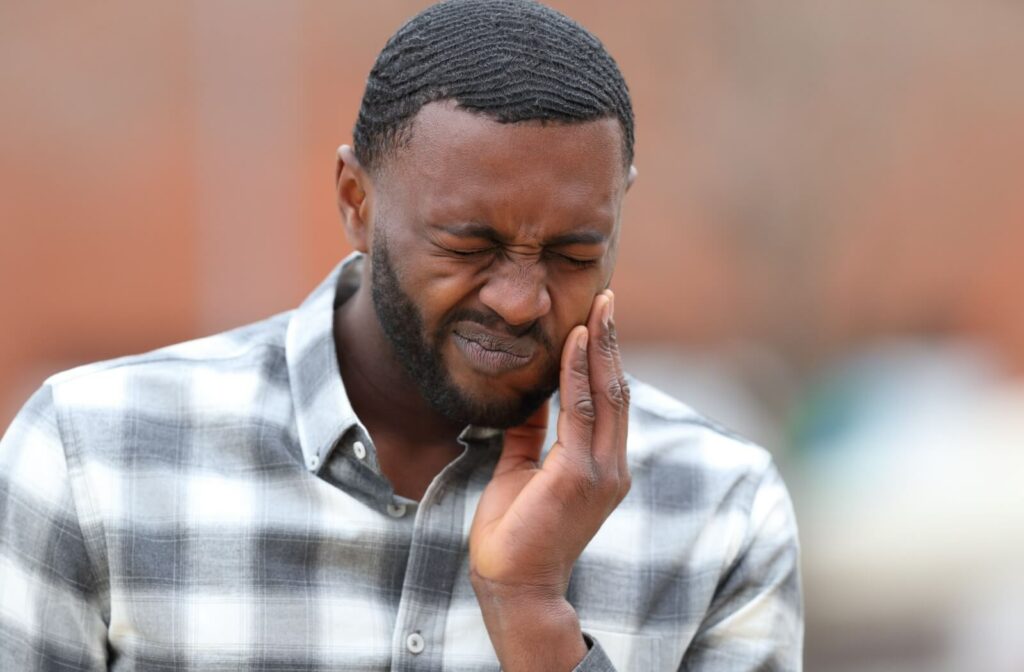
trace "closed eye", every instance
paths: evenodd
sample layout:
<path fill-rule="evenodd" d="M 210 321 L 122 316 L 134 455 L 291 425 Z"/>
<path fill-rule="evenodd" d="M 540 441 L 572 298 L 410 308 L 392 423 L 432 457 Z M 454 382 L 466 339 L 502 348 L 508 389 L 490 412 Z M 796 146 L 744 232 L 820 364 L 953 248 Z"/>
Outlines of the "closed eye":
<path fill-rule="evenodd" d="M 495 248 L 481 248 L 483 249 L 466 250 L 462 250 L 448 249 L 448 251 L 456 255 L 461 256 L 470 257 L 468 256 L 480 255 L 486 253 L 493 252 Z"/>
<path fill-rule="evenodd" d="M 559 259 L 570 264 L 572 266 L 579 269 L 583 269 L 590 268 L 597 264 L 597 259 L 581 259 L 562 254 L 556 254 L 555 256 Z"/>

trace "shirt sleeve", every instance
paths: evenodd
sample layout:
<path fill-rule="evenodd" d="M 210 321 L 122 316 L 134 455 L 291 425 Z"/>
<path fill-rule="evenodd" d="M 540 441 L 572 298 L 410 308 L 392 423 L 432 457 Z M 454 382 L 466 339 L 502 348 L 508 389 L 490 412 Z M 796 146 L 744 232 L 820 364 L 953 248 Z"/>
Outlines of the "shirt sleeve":
<path fill-rule="evenodd" d="M 756 490 L 751 503 L 748 530 L 739 554 L 720 580 L 710 607 L 682 661 L 680 672 L 749 672 L 755 670 L 790 672 L 802 670 L 803 610 L 799 570 L 799 549 L 795 517 L 790 497 L 775 467 L 770 464 Z"/>
<path fill-rule="evenodd" d="M 0 670 L 40 670 L 83 671 L 106 670 L 106 627 L 102 614 L 101 585 L 90 559 L 71 488 L 66 456 L 50 388 L 45 386 L 30 399 L 0 441 Z"/>
<path fill-rule="evenodd" d="M 574 668 L 572 672 L 618 672 L 597 640 L 585 633 L 583 634 L 588 647 L 588 653 L 581 662 Z"/>

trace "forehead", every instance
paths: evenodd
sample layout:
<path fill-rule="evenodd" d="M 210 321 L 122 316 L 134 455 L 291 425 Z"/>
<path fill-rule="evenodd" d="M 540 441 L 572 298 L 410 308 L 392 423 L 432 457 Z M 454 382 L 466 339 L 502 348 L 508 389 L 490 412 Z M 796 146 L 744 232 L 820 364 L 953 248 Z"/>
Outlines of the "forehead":
<path fill-rule="evenodd" d="M 386 163 L 382 187 L 388 196 L 425 211 L 427 218 L 432 213 L 456 217 L 484 210 L 489 218 L 536 222 L 557 218 L 614 220 L 625 188 L 626 171 L 623 165 L 622 132 L 618 120 L 614 117 L 570 124 L 534 121 L 505 124 L 446 102 L 425 105 L 413 121 L 409 138 Z"/>

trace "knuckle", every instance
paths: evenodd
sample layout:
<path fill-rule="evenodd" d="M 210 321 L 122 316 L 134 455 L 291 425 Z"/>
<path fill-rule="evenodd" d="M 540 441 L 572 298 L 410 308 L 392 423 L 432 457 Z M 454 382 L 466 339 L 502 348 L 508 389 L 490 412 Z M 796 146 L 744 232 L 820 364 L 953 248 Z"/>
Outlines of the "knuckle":
<path fill-rule="evenodd" d="M 631 489 L 632 483 L 632 477 L 628 470 L 620 476 L 619 483 L 619 503 L 626 496 Z"/>
<path fill-rule="evenodd" d="M 573 406 L 574 415 L 579 418 L 588 422 L 592 422 L 596 417 L 596 410 L 592 399 L 588 396 L 584 396 L 576 401 Z"/>
<path fill-rule="evenodd" d="M 602 501 L 607 502 L 608 512 L 610 513 L 620 505 L 630 490 L 632 482 L 628 473 L 624 474 L 620 472 L 615 479 L 608 479 L 608 483 L 606 488 L 603 492 Z"/>
<path fill-rule="evenodd" d="M 617 331 L 615 325 L 613 321 L 610 321 L 607 330 L 607 337 L 610 344 L 616 347 L 618 343 L 617 338 Z"/>
<path fill-rule="evenodd" d="M 618 351 L 615 334 L 610 330 L 605 330 L 597 340 L 601 354 L 606 357 L 613 357 Z"/>
<path fill-rule="evenodd" d="M 625 380 L 619 377 L 614 377 L 607 385 L 606 393 L 610 401 L 617 406 L 625 406 L 629 404 L 630 393 L 628 385 Z"/>
<path fill-rule="evenodd" d="M 599 346 L 604 354 L 610 356 L 618 353 L 618 343 L 617 332 L 613 323 L 609 323 L 607 327 L 601 331 L 601 335 L 598 339 Z"/>

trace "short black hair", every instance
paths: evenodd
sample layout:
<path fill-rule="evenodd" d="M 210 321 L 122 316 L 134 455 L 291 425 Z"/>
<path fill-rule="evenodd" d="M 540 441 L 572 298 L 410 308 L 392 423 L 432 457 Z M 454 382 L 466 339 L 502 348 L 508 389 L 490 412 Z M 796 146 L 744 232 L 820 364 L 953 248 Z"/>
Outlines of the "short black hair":
<path fill-rule="evenodd" d="M 623 156 L 626 166 L 632 163 L 634 147 L 634 118 L 628 89 L 617 64 L 598 39 L 579 24 L 551 8 L 530 0 L 448 0 L 429 7 L 403 25 L 387 42 L 370 72 L 353 134 L 355 155 L 366 170 L 374 171 L 386 157 L 408 140 L 412 121 L 424 104 L 451 99 L 462 109 L 478 112 L 504 124 L 531 121 L 570 123 L 617 117 L 623 134 Z"/>

